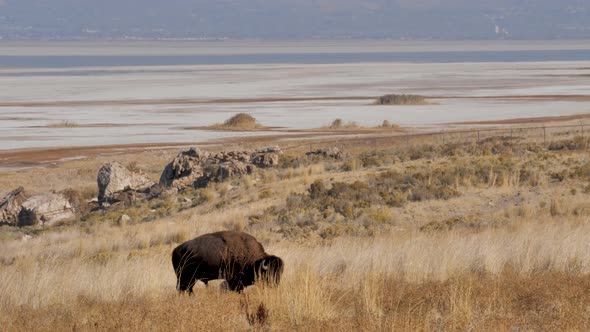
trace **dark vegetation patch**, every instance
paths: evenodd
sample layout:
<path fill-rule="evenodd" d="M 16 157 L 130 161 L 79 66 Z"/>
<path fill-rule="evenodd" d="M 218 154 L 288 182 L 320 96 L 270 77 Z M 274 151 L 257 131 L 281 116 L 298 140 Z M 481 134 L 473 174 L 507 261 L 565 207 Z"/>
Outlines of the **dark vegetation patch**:
<path fill-rule="evenodd" d="M 588 139 L 580 136 L 576 136 L 575 138 L 567 140 L 555 141 L 550 143 L 547 150 L 554 151 L 564 150 L 573 151 L 587 149 L 589 144 Z"/>
<path fill-rule="evenodd" d="M 441 145 L 426 145 L 393 150 L 368 151 L 348 158 L 329 171 L 348 171 L 371 168 L 380 169 L 410 161 L 418 161 L 396 170 L 384 170 L 351 183 L 334 180 L 313 182 L 304 193 L 291 193 L 283 204 L 269 208 L 263 214 L 250 217 L 250 227 L 270 229 L 288 238 L 306 238 L 311 237 L 330 238 L 342 235 L 371 235 L 396 225 L 395 214 L 391 209 L 402 207 L 411 202 L 434 200 L 445 200 L 460 196 L 462 187 L 534 187 L 555 179 L 563 180 L 573 178 L 590 179 L 590 162 L 564 159 L 542 144 L 524 143 L 521 139 L 509 137 L 494 137 L 482 140 L 480 144 L 452 143 Z M 458 217 L 433 222 L 422 227 L 422 231 L 452 230 L 457 228 L 475 230 L 487 227 L 493 227 L 504 220 L 486 222 L 475 218 Z M 297 167 L 324 160 L 282 156 L 282 167 Z M 583 150 L 589 139 L 577 138 L 562 142 L 565 150 Z M 581 186 L 579 192 L 587 192 Z"/>
<path fill-rule="evenodd" d="M 338 118 L 334 120 L 328 128 L 333 129 L 346 129 L 357 128 L 361 128 L 361 126 L 356 122 L 349 122 L 345 123 L 342 119 Z"/>
<path fill-rule="evenodd" d="M 380 97 L 376 100 L 375 104 L 380 105 L 425 105 L 429 104 L 424 96 L 408 94 L 387 94 L 389 95 L 384 95 Z"/>
<path fill-rule="evenodd" d="M 365 181 L 357 181 L 352 183 L 338 182 L 333 181 L 327 184 L 320 180 L 313 182 L 305 193 L 300 194 L 294 193 L 288 196 L 283 206 L 275 206 L 267 210 L 264 216 L 259 216 L 250 220 L 257 223 L 266 218 L 269 223 L 275 220 L 278 225 L 277 231 L 287 238 L 294 237 L 317 235 L 323 238 L 330 238 L 342 235 L 371 235 L 395 224 L 393 217 L 383 212 L 383 207 L 400 207 L 411 201 L 421 201 L 435 199 L 447 199 L 458 196 L 458 192 L 446 183 L 431 179 L 427 179 L 420 174 L 410 175 L 405 175 L 395 172 L 386 172 L 370 177 Z"/>

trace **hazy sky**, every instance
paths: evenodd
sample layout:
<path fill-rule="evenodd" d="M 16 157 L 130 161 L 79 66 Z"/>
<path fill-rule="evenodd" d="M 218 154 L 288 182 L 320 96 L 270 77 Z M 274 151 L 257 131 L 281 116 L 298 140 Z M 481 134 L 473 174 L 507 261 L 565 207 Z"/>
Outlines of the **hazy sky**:
<path fill-rule="evenodd" d="M 590 38 L 590 0 L 99 0 L 0 0 L 0 36 L 6 39 L 35 38 L 46 39 L 83 38 L 247 38 L 280 39 L 309 38 L 476 39 L 493 39 L 504 38 L 521 39 Z"/>

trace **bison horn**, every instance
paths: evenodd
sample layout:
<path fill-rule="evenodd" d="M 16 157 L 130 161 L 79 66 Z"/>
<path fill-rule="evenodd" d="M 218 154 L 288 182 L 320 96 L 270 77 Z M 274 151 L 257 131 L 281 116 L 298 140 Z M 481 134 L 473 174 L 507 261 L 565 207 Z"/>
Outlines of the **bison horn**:
<path fill-rule="evenodd" d="M 264 260 L 263 259 L 262 264 L 261 266 L 264 271 L 268 270 L 268 265 L 266 264 L 266 260 Z"/>

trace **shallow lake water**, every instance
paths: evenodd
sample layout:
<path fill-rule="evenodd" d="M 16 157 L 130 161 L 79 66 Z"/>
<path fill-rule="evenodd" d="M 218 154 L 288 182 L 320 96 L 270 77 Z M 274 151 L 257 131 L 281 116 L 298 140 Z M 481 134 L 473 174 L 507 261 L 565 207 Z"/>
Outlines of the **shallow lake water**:
<path fill-rule="evenodd" d="M 546 56 L 560 52 L 571 52 L 577 48 L 582 57 L 560 61 L 524 61 L 520 57 L 510 61 L 489 62 L 485 57 L 466 62 L 446 61 L 415 62 L 411 58 L 411 53 L 445 52 L 448 57 L 458 45 L 439 43 L 434 47 L 425 43 L 396 45 L 363 42 L 359 47 L 349 43 L 326 49 L 317 44 L 274 46 L 278 55 L 290 54 L 287 63 L 273 63 L 172 64 L 163 60 L 153 65 L 113 64 L 99 61 L 52 68 L 40 60 L 38 66 L 0 66 L 0 139 L 0 150 L 24 148 L 167 142 L 199 142 L 234 136 L 264 134 L 189 130 L 182 128 L 217 124 L 239 112 L 250 113 L 264 126 L 298 129 L 316 128 L 328 125 L 336 118 L 366 126 L 375 126 L 386 120 L 403 126 L 422 127 L 438 127 L 452 122 L 475 121 L 590 113 L 590 103 L 559 98 L 511 100 L 503 98 L 464 99 L 470 97 L 559 95 L 587 95 L 590 91 L 590 59 L 585 60 L 588 47 L 587 43 L 559 44 L 525 43 L 496 46 L 505 57 L 523 50 L 538 52 L 534 60 L 547 49 Z M 241 54 L 261 53 L 267 56 L 273 49 L 271 44 L 261 51 L 248 44 L 238 44 L 228 48 L 226 43 L 204 48 L 171 47 L 167 50 L 158 43 L 154 57 L 187 56 L 215 56 L 215 52 L 239 58 Z M 1 48 L 0 65 L 3 57 L 59 55 L 72 51 L 74 55 L 87 56 L 87 48 L 70 44 L 63 47 L 51 45 L 19 45 Z M 323 59 L 338 51 L 351 57 L 355 54 L 386 54 L 380 51 L 403 53 L 410 58 L 391 62 L 355 61 L 297 61 L 296 54 L 314 54 Z M 370 98 L 389 93 L 400 93 L 450 98 L 432 100 L 437 104 L 413 106 L 374 106 Z M 130 57 L 137 56 L 138 50 L 115 45 L 101 47 L 97 57 L 124 55 Z M 457 52 L 457 61 L 464 61 L 467 53 L 476 49 L 491 50 L 480 44 L 463 43 Z M 228 103 L 218 99 L 254 99 L 259 98 L 300 98 L 296 101 L 253 101 Z M 368 97 L 362 100 L 303 100 L 309 98 L 352 97 Z M 78 127 L 48 127 L 65 121 L 76 123 Z"/>

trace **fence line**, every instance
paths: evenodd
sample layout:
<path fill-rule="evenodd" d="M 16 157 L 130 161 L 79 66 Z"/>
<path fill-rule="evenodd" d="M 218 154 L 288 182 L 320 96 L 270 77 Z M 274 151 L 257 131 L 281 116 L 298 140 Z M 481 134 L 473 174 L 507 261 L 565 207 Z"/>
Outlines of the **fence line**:
<path fill-rule="evenodd" d="M 363 142 L 366 144 L 373 144 L 375 149 L 377 148 L 379 141 L 393 140 L 400 139 L 407 145 L 411 144 L 411 141 L 417 138 L 431 138 L 440 137 L 443 144 L 447 143 L 447 141 L 452 141 L 452 136 L 460 135 L 472 137 L 473 141 L 478 144 L 484 139 L 484 134 L 495 133 L 499 134 L 506 133 L 511 137 L 528 132 L 539 131 L 539 138 L 542 137 L 543 143 L 547 143 L 547 140 L 555 135 L 549 137 L 550 131 L 557 129 L 571 129 L 575 128 L 574 134 L 579 133 L 583 138 L 585 131 L 589 125 L 583 123 L 581 124 L 519 127 L 499 128 L 487 128 L 448 130 L 414 133 L 400 133 L 392 135 L 382 136 L 371 136 L 368 134 L 364 137 L 333 139 L 323 140 L 319 138 L 315 141 L 302 143 L 281 149 L 285 151 L 309 147 L 309 151 L 312 151 L 314 146 L 323 146 L 332 144 L 343 145 L 343 143 L 358 143 Z M 567 134 L 572 131 L 566 131 Z M 495 136 L 489 136 L 488 138 Z"/>

